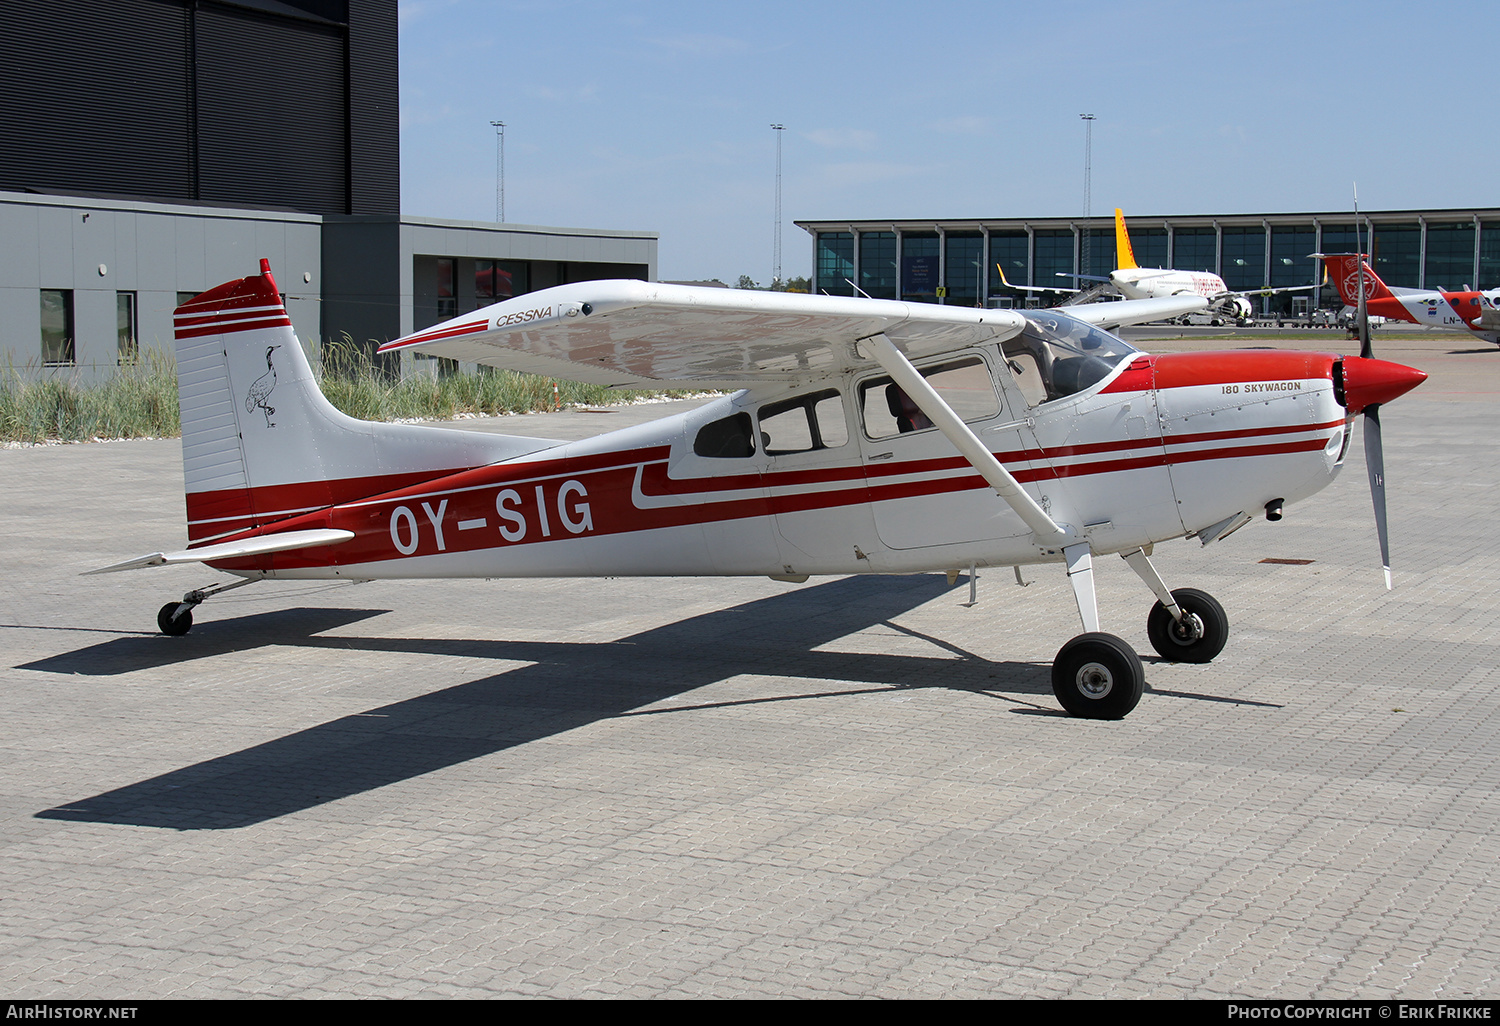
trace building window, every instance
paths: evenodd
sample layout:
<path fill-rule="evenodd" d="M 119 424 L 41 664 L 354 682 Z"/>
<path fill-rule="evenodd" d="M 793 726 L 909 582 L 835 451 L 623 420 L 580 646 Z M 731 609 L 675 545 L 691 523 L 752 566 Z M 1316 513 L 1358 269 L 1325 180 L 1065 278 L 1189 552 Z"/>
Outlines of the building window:
<path fill-rule="evenodd" d="M 1176 228 L 1173 233 L 1173 269 L 1195 272 L 1218 273 L 1217 262 L 1217 232 L 1213 227 L 1205 228 Z"/>
<path fill-rule="evenodd" d="M 1321 264 L 1307 258 L 1316 248 L 1316 233 L 1311 227 L 1288 226 L 1273 228 L 1270 237 L 1271 255 L 1269 285 L 1278 288 L 1315 284 L 1321 279 Z M 1311 292 L 1284 293 L 1266 298 L 1262 302 L 1266 311 L 1286 315 L 1292 314 L 1300 305 L 1304 314 Z"/>
<path fill-rule="evenodd" d="M 1419 287 L 1421 267 L 1421 225 L 1376 225 L 1370 251 L 1374 256 L 1373 266 L 1377 274 L 1387 286 L 1393 285 L 1411 288 Z M 1472 264 L 1472 250 L 1468 261 Z"/>
<path fill-rule="evenodd" d="M 528 266 L 525 262 L 492 260 L 475 260 L 475 287 L 476 309 L 529 292 Z"/>
<path fill-rule="evenodd" d="M 116 292 L 116 326 L 118 363 L 123 364 L 135 363 L 138 357 L 136 292 Z"/>
<path fill-rule="evenodd" d="M 76 364 L 74 336 L 73 290 L 45 290 L 40 291 L 41 352 L 43 364 L 47 366 L 72 366 Z"/>
<path fill-rule="evenodd" d="M 1476 288 L 1489 289 L 1500 285 L 1500 222 L 1482 222 L 1480 230 L 1480 263 L 1478 279 L 1474 284 Z"/>
<path fill-rule="evenodd" d="M 1004 294 L 1000 291 L 1005 288 L 1000 275 L 1003 269 L 1004 281 L 1013 286 L 1022 286 L 1031 284 L 1029 277 L 1029 238 L 1025 231 L 1008 230 L 990 232 L 990 247 L 991 265 L 989 269 L 991 295 Z M 1023 294 L 1018 290 L 1007 294 L 1016 299 Z"/>
<path fill-rule="evenodd" d="M 1265 287 L 1265 232 L 1263 228 L 1226 227 L 1222 231 L 1222 276 L 1228 288 L 1237 291 Z"/>
<path fill-rule="evenodd" d="M 919 231 L 902 233 L 902 299 L 915 302 L 936 303 L 936 290 L 939 285 L 939 238 L 936 232 Z"/>
<path fill-rule="evenodd" d="M 195 299 L 201 293 L 197 292 L 182 292 L 180 291 L 176 293 L 176 302 L 177 308 L 185 305 Z"/>
<path fill-rule="evenodd" d="M 814 293 L 838 296 L 852 296 L 854 244 L 852 232 L 825 232 L 817 235 L 816 277 Z"/>
<path fill-rule="evenodd" d="M 1116 252 L 1116 241 L 1113 226 L 1107 228 L 1094 226 L 1080 228 L 1080 274 L 1098 276 L 1107 276 L 1118 267 Z M 1078 282 L 1079 289 L 1091 287 L 1094 283 L 1087 281 Z"/>
<path fill-rule="evenodd" d="M 1035 286 L 1047 288 L 1066 289 L 1074 287 L 1077 282 L 1071 278 L 1074 268 L 1074 255 L 1075 237 L 1072 229 L 1054 230 L 1036 230 L 1034 234 L 1035 258 Z"/>
<path fill-rule="evenodd" d="M 975 306 L 979 304 L 980 271 L 983 258 L 983 236 L 977 232 L 954 232 L 946 235 L 945 276 L 947 295 L 945 302 L 949 305 Z"/>
<path fill-rule="evenodd" d="M 1475 225 L 1471 222 L 1455 224 L 1428 224 L 1427 229 L 1425 275 L 1424 284 L 1426 288 L 1440 288 L 1452 291 L 1473 283 L 1476 277 L 1474 265 Z"/>
<path fill-rule="evenodd" d="M 1165 228 L 1132 228 L 1128 229 L 1131 242 L 1131 248 L 1136 264 L 1142 268 L 1168 268 L 1168 234 Z"/>
<path fill-rule="evenodd" d="M 870 298 L 897 299 L 896 248 L 896 237 L 894 232 L 863 232 L 859 234 L 860 257 L 859 288 Z"/>
<path fill-rule="evenodd" d="M 451 318 L 457 315 L 457 296 L 456 261 L 451 258 L 440 258 L 436 260 L 437 278 L 437 313 L 440 321 Z"/>

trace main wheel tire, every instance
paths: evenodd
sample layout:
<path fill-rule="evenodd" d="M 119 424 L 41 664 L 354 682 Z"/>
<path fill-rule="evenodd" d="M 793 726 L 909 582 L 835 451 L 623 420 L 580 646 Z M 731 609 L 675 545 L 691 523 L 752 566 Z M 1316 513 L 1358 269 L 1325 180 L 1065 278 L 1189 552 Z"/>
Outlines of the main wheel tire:
<path fill-rule="evenodd" d="M 182 636 L 189 632 L 193 623 L 192 615 L 190 610 L 184 610 L 181 614 L 174 616 L 181 604 L 180 602 L 171 602 L 161 607 L 157 618 L 158 626 L 162 633 L 171 636 Z"/>
<path fill-rule="evenodd" d="M 1106 633 L 1086 633 L 1072 639 L 1057 653 L 1052 670 L 1053 690 L 1061 705 L 1073 716 L 1097 719 L 1121 719 L 1134 709 L 1142 697 L 1145 683 L 1144 669 L 1137 653 L 1122 639 Z"/>
<path fill-rule="evenodd" d="M 1210 595 L 1195 589 L 1179 589 L 1171 593 L 1186 617 L 1195 618 L 1200 629 L 1196 631 L 1186 630 L 1175 620 L 1160 602 L 1154 603 L 1147 620 L 1148 635 L 1155 650 L 1165 659 L 1173 662 L 1206 663 L 1211 661 L 1224 649 L 1230 628 L 1224 608 Z"/>

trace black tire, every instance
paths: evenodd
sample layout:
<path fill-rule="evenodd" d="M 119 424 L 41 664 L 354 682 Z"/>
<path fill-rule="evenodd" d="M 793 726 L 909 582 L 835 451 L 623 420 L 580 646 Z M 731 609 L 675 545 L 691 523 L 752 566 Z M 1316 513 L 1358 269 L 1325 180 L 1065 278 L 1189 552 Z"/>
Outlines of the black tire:
<path fill-rule="evenodd" d="M 1086 633 L 1072 639 L 1057 653 L 1052 670 L 1053 690 L 1061 705 L 1072 715 L 1083 718 L 1114 720 L 1123 718 L 1137 706 L 1144 692 L 1145 676 L 1140 658 L 1128 644 L 1118 637 L 1104 633 Z"/>
<path fill-rule="evenodd" d="M 157 619 L 158 625 L 162 633 L 171 636 L 182 636 L 189 632 L 193 623 L 192 615 L 190 610 L 185 610 L 174 618 L 173 615 L 181 604 L 180 602 L 169 602 L 160 609 Z"/>
<path fill-rule="evenodd" d="M 1202 627 L 1201 637 L 1191 639 L 1160 602 L 1154 604 L 1147 618 L 1148 636 L 1157 653 L 1170 662 L 1209 663 L 1222 651 L 1228 639 L 1229 627 L 1227 616 L 1223 608 L 1210 594 L 1194 589 L 1179 589 L 1171 593 L 1186 615 L 1197 618 Z"/>

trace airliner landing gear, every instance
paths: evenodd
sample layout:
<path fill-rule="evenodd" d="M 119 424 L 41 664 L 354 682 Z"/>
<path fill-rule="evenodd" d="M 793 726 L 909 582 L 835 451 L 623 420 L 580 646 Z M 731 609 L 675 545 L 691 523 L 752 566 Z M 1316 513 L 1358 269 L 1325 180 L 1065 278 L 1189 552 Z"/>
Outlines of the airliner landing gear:
<path fill-rule="evenodd" d="M 181 636 L 186 634 L 192 629 L 193 621 L 191 610 L 211 596 L 253 583 L 260 578 L 247 578 L 187 592 L 181 602 L 169 602 L 159 610 L 157 618 L 158 626 L 162 633 L 171 636 Z"/>

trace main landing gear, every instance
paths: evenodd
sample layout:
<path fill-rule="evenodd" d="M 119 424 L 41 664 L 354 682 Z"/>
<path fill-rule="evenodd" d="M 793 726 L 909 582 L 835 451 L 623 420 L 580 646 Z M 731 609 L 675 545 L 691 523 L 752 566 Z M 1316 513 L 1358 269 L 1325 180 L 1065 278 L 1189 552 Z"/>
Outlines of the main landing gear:
<path fill-rule="evenodd" d="M 1061 647 L 1052 666 L 1053 691 L 1063 708 L 1076 717 L 1117 720 L 1132 712 L 1142 697 L 1145 684 L 1144 667 L 1134 649 L 1120 637 L 1100 632 L 1092 576 L 1092 556 L 1086 542 L 1063 549 L 1069 577 L 1085 631 Z M 1158 598 L 1147 619 L 1148 636 L 1161 658 L 1175 662 L 1207 663 L 1221 652 L 1228 638 L 1228 619 L 1221 605 L 1208 594 L 1194 589 L 1169 591 L 1142 548 L 1121 555 Z"/>
<path fill-rule="evenodd" d="M 162 633 L 171 636 L 184 636 L 191 630 L 193 619 L 191 610 L 211 596 L 253 583 L 260 578 L 246 578 L 184 593 L 182 602 L 170 602 L 161 607 L 157 616 L 157 623 Z"/>

